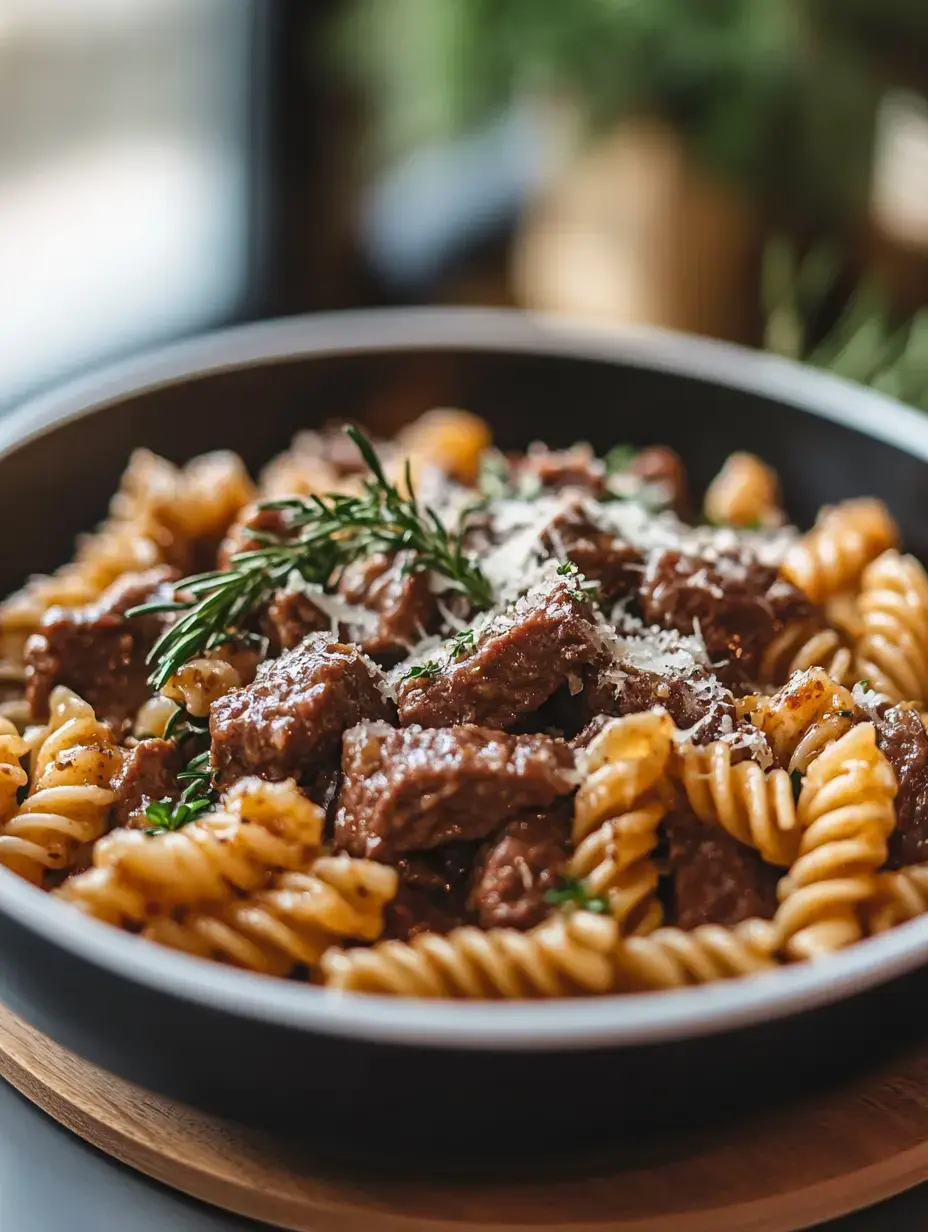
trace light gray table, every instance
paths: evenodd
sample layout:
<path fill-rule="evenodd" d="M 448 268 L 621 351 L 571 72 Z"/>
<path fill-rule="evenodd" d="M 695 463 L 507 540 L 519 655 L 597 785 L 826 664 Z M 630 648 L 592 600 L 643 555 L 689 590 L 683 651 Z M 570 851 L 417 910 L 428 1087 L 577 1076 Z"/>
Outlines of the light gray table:
<path fill-rule="evenodd" d="M 220 1213 L 179 1195 L 114 1162 L 62 1128 L 0 1080 L 0 1232 L 262 1232 L 267 1226 Z M 928 1185 L 868 1212 L 828 1225 L 828 1232 L 906 1232 L 928 1226 Z"/>

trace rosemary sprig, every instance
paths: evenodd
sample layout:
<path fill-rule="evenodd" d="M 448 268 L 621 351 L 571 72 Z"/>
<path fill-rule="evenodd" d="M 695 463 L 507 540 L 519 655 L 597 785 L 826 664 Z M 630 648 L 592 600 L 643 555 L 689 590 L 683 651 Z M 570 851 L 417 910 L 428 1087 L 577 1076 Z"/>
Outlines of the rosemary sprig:
<path fill-rule="evenodd" d="M 249 619 L 295 571 L 306 581 L 331 589 L 348 563 L 378 551 L 409 552 L 408 572 L 433 571 L 448 579 L 449 588 L 465 594 L 475 609 L 489 608 L 494 600 L 493 589 L 477 563 L 464 548 L 461 534 L 448 531 L 435 509 L 418 504 L 407 463 L 404 494 L 388 480 L 370 442 L 357 428 L 349 427 L 345 430 L 358 448 L 371 473 L 360 496 L 329 494 L 267 502 L 261 508 L 280 510 L 286 517 L 287 533 L 252 532 L 260 546 L 234 555 L 231 570 L 202 573 L 176 583 L 173 600 L 141 605 L 128 611 L 129 617 L 165 611 L 182 613 L 161 635 L 149 655 L 151 687 L 159 690 L 185 662 L 227 641 L 257 638 L 246 626 Z"/>
<path fill-rule="evenodd" d="M 213 809 L 218 799 L 218 793 L 213 784 L 213 774 L 208 751 L 191 758 L 184 771 L 177 775 L 178 781 L 187 783 L 178 801 L 174 801 L 169 797 L 150 803 L 145 810 L 146 817 L 155 824 L 144 832 L 151 836 L 181 829 L 201 815 Z"/>

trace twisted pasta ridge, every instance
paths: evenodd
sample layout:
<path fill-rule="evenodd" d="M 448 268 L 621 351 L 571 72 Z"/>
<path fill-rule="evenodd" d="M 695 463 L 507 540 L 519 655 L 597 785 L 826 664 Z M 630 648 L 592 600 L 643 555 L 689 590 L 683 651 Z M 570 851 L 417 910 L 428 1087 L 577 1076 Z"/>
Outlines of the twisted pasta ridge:
<path fill-rule="evenodd" d="M 915 558 L 891 550 L 884 553 L 864 571 L 858 604 L 862 622 L 862 632 L 856 648 L 856 668 L 858 675 L 868 680 L 872 688 L 896 702 L 905 700 L 928 701 L 928 574 Z"/>
<path fill-rule="evenodd" d="M 333 989 L 401 996 L 466 999 L 529 999 L 609 992 L 614 984 L 614 953 L 618 940 L 618 925 L 611 917 L 582 911 L 558 913 L 527 933 L 506 929 L 482 930 L 469 927 L 458 928 L 445 936 L 423 932 L 409 942 L 383 941 L 368 949 L 328 950 L 321 959 L 322 983 Z"/>
<path fill-rule="evenodd" d="M 787 867 L 795 860 L 800 838 L 790 775 L 784 769 L 774 769 L 766 773 L 756 762 L 748 761 L 732 766 L 730 746 L 720 740 L 707 746 L 686 746 L 678 752 L 680 774 L 689 803 L 701 821 L 718 824 L 737 840 L 756 849 L 768 863 Z"/>
<path fill-rule="evenodd" d="M 6 823 L 16 811 L 19 791 L 28 781 L 28 774 L 20 762 L 28 750 L 28 745 L 12 722 L 4 717 L 0 717 L 0 824 Z"/>
<path fill-rule="evenodd" d="M 880 933 L 928 912 L 928 863 L 901 868 L 896 871 L 880 873 L 876 879 L 876 887 L 872 903 L 868 905 L 867 916 L 868 932 Z"/>
<path fill-rule="evenodd" d="M 882 501 L 870 498 L 847 500 L 824 511 L 813 528 L 788 550 L 781 567 L 781 573 L 816 603 L 821 603 L 856 584 L 867 564 L 898 542 L 898 529 Z"/>
<path fill-rule="evenodd" d="M 150 834 L 137 830 L 116 830 L 94 845 L 93 868 L 68 880 L 57 893 L 90 915 L 124 927 L 138 927 L 147 919 L 180 907 L 191 909 L 213 903 L 220 904 L 263 887 L 274 874 L 284 870 L 299 871 L 309 865 L 322 839 L 323 812 L 298 791 L 293 779 L 278 784 L 245 777 L 225 795 L 221 811 L 202 815 L 179 831 Z"/>
<path fill-rule="evenodd" d="M 874 897 L 877 886 L 876 873 L 887 857 L 887 839 L 895 824 L 893 801 L 898 787 L 891 766 L 877 748 L 873 723 L 860 723 L 827 748 L 809 766 L 796 811 L 803 831 L 798 857 L 777 888 L 780 904 L 774 921 L 782 948 L 793 959 L 811 958 L 856 941 L 863 933 L 857 908 Z"/>
<path fill-rule="evenodd" d="M 791 771 L 805 772 L 811 762 L 831 743 L 845 734 L 856 722 L 856 705 L 849 690 L 835 681 L 821 668 L 812 668 L 806 671 L 792 675 L 786 684 L 770 697 L 752 699 L 751 721 L 765 732 L 777 763 Z"/>
<path fill-rule="evenodd" d="M 73 867 L 83 847 L 96 841 L 105 832 L 114 795 L 109 785 L 123 761 L 109 728 L 97 720 L 92 708 L 69 690 L 59 687 L 50 696 L 50 723 L 41 732 L 35 752 L 30 793 L 0 832 L 0 863 L 35 884 L 42 884 L 47 870 L 61 871 Z M 27 775 L 11 768 L 13 776 L 21 787 Z M 9 749 L 28 747 L 21 738 L 15 746 L 9 736 Z"/>
<path fill-rule="evenodd" d="M 143 937 L 177 950 L 268 975 L 286 976 L 301 968 L 312 974 L 326 949 L 344 940 L 375 941 L 383 932 L 385 907 L 396 895 L 399 874 L 389 866 L 343 855 L 317 858 L 306 873 L 281 873 L 269 887 L 245 899 L 208 911 L 193 912 L 178 919 L 171 916 L 159 917 L 144 928 Z"/>
<path fill-rule="evenodd" d="M 731 928 L 708 924 L 688 931 L 673 927 L 659 929 L 647 937 L 632 937 L 620 942 L 615 952 L 616 992 L 639 992 L 674 989 L 756 974 L 776 966 L 777 932 L 769 920 L 749 919 Z"/>
<path fill-rule="evenodd" d="M 795 673 L 819 666 L 830 678 L 840 684 L 854 683 L 853 653 L 834 628 L 823 629 L 806 622 L 798 622 L 783 629 L 766 648 L 761 660 L 760 679 L 774 685 L 781 685 Z"/>
<path fill-rule="evenodd" d="M 172 676 L 161 691 L 165 697 L 184 707 L 189 714 L 195 717 L 206 717 L 209 713 L 211 704 L 243 683 L 241 675 L 231 663 L 219 656 L 203 656 L 188 661 Z"/>
<path fill-rule="evenodd" d="M 739 451 L 731 454 L 710 484 L 705 496 L 704 507 L 706 518 L 714 524 L 742 527 L 777 526 L 785 520 L 780 504 L 779 480 L 775 471 L 754 454 Z"/>
<path fill-rule="evenodd" d="M 649 933 L 661 924 L 662 908 L 655 896 L 659 881 L 658 871 L 651 858 L 658 841 L 658 826 L 668 810 L 667 795 L 655 792 L 641 801 L 631 810 L 604 821 L 581 842 L 571 857 L 569 871 L 573 877 L 584 879 L 591 895 L 607 897 L 614 918 L 618 921 L 623 932 Z"/>

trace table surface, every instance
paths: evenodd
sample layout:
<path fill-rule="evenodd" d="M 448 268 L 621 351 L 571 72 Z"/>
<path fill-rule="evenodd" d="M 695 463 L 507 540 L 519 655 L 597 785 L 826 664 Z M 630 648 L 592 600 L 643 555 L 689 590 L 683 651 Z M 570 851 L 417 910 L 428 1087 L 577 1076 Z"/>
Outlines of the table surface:
<path fill-rule="evenodd" d="M 265 1225 L 223 1214 L 180 1196 L 113 1161 L 65 1130 L 0 1080 L 0 1232 L 127 1232 L 232 1232 L 259 1232 Z M 828 1232 L 904 1232 L 928 1224 L 928 1184 L 871 1210 L 827 1225 Z"/>

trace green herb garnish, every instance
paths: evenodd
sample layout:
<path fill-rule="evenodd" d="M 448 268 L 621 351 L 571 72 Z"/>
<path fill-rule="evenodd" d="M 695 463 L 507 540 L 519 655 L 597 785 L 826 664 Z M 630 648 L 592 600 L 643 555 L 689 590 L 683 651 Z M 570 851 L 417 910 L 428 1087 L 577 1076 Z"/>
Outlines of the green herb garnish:
<path fill-rule="evenodd" d="M 628 470 L 637 456 L 638 450 L 629 444 L 621 443 L 613 446 L 606 454 L 603 460 L 608 474 L 620 474 Z"/>
<path fill-rule="evenodd" d="M 803 774 L 798 770 L 794 770 L 790 772 L 790 780 L 794 797 L 794 801 L 798 802 L 803 784 Z"/>
<path fill-rule="evenodd" d="M 866 690 L 870 690 L 870 683 L 868 679 L 862 679 L 856 682 L 855 687 L 859 687 Z"/>
<path fill-rule="evenodd" d="M 348 563 L 378 551 L 411 551 L 408 572 L 432 571 L 448 579 L 449 588 L 464 594 L 477 610 L 489 608 L 494 600 L 492 587 L 474 559 L 464 550 L 461 534 L 449 532 L 435 510 L 417 503 L 408 463 L 405 477 L 407 496 L 388 480 L 369 440 L 355 427 L 346 429 L 371 472 L 361 496 L 330 494 L 265 502 L 260 508 L 281 510 L 286 516 L 287 535 L 252 531 L 260 546 L 234 555 L 231 570 L 202 573 L 176 582 L 174 593 L 185 598 L 149 603 L 130 609 L 129 617 L 171 610 L 183 613 L 160 637 L 147 658 L 153 669 L 149 683 L 159 690 L 186 661 L 232 639 L 262 641 L 245 627 L 248 620 L 295 571 L 307 582 L 331 589 Z"/>
<path fill-rule="evenodd" d="M 193 716 L 181 705 L 177 706 L 165 725 L 162 738 L 166 740 L 174 739 L 179 742 L 190 737 L 199 737 L 208 736 L 209 732 L 208 718 L 197 718 Z"/>
<path fill-rule="evenodd" d="M 470 628 L 466 628 L 455 634 L 450 640 L 450 648 L 451 656 L 456 660 L 473 650 L 475 645 L 475 635 L 474 630 Z"/>
<path fill-rule="evenodd" d="M 428 660 L 409 669 L 402 678 L 404 680 L 428 680 L 432 679 L 439 674 L 440 669 L 438 663 L 433 660 Z"/>
<path fill-rule="evenodd" d="M 144 832 L 152 836 L 181 829 L 201 815 L 213 809 L 218 799 L 218 793 L 213 784 L 213 772 L 209 762 L 209 752 L 204 752 L 191 759 L 184 770 L 178 776 L 178 781 L 187 783 L 177 803 L 169 797 L 150 803 L 145 810 L 145 817 L 154 824 Z"/>
<path fill-rule="evenodd" d="M 590 598 L 590 593 L 598 589 L 599 585 L 598 581 L 591 581 L 581 580 L 578 584 L 568 588 L 567 595 L 576 602 L 587 602 Z M 559 576 L 571 578 L 580 578 L 580 570 L 574 562 L 568 559 L 558 565 L 556 572 Z"/>
<path fill-rule="evenodd" d="M 584 882 L 580 879 L 564 876 L 557 887 L 547 890 L 544 896 L 545 902 L 552 905 L 565 907 L 569 906 L 599 914 L 608 914 L 610 910 L 609 902 L 605 897 L 591 895 Z"/>

